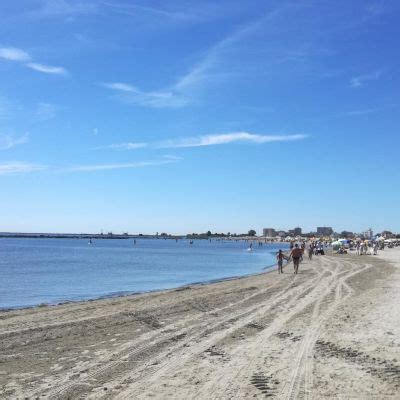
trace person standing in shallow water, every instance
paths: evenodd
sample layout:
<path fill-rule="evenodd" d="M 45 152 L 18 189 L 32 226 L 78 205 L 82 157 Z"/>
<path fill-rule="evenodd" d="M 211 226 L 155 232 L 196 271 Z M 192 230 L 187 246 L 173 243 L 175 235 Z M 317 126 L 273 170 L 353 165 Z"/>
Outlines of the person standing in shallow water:
<path fill-rule="evenodd" d="M 299 247 L 297 243 L 296 243 L 290 254 L 291 259 L 292 257 L 294 268 L 294 274 L 298 274 L 298 269 L 300 261 L 300 259 L 302 255 L 302 251 Z"/>

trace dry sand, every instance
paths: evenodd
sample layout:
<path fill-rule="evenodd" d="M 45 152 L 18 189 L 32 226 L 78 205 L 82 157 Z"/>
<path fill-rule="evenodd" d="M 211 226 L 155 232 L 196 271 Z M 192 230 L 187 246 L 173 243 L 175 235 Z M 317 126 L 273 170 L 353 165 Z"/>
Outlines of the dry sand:
<path fill-rule="evenodd" d="M 301 264 L 299 276 L 292 275 L 292 266 L 286 267 L 283 276 L 275 272 L 207 285 L 115 299 L 110 299 L 0 313 L 0 398 L 140 399 L 145 398 L 168 399 L 231 399 L 275 397 L 285 399 L 315 398 L 366 399 L 400 398 L 400 249 L 388 249 L 376 256 L 320 256 Z"/>

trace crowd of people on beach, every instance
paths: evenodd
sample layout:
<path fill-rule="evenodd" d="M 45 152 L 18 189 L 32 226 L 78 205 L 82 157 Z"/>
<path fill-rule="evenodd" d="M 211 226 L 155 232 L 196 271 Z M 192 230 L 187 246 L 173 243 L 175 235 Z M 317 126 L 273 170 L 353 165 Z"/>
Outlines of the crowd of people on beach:
<path fill-rule="evenodd" d="M 369 243 L 361 242 L 357 242 L 355 246 L 357 255 L 365 255 L 370 254 L 370 247 L 372 250 L 374 255 L 378 255 L 378 249 L 384 250 L 384 243 L 381 247 L 378 242 L 374 241 L 370 246 Z"/>
<path fill-rule="evenodd" d="M 279 274 L 283 273 L 284 260 L 288 263 L 293 262 L 294 274 L 298 274 L 299 265 L 302 261 L 305 253 L 308 255 L 308 259 L 311 260 L 314 255 L 324 255 L 327 247 L 331 246 L 334 254 L 346 254 L 349 252 L 360 256 L 365 255 L 377 255 L 379 250 L 384 250 L 385 246 L 389 247 L 400 246 L 400 240 L 389 240 L 387 244 L 385 244 L 385 240 L 360 240 L 362 239 L 352 240 L 339 239 L 337 242 L 333 242 L 321 240 L 311 240 L 307 242 L 303 241 L 296 243 L 293 240 L 290 244 L 290 252 L 287 254 L 280 249 L 276 256 Z"/>
<path fill-rule="evenodd" d="M 336 254 L 346 254 L 349 252 L 355 252 L 356 255 L 377 255 L 379 251 L 385 249 L 386 245 L 384 240 L 360 240 L 346 240 L 338 241 L 333 243 L 333 248 L 336 252 Z M 392 247 L 399 244 L 391 242 L 386 247 Z"/>

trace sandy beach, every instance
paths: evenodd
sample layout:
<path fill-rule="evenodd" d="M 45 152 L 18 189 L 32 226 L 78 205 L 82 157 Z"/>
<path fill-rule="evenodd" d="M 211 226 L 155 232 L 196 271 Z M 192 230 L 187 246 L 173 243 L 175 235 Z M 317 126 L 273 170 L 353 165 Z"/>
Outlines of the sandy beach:
<path fill-rule="evenodd" d="M 234 399 L 275 397 L 285 399 L 313 398 L 368 399 L 400 398 L 400 249 L 386 249 L 377 256 L 334 255 L 314 257 L 312 261 L 305 260 L 301 265 L 299 275 L 295 276 L 291 264 L 280 276 L 276 271 L 228 281 L 140 295 L 12 311 L 0 312 L 0 398 L 99 399 L 103 398 L 128 399 L 148 398 L 165 399 Z"/>

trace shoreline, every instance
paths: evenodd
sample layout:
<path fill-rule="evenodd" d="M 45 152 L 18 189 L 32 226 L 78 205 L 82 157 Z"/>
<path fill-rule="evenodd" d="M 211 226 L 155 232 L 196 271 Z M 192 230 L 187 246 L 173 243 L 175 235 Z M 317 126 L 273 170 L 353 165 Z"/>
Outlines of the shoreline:
<path fill-rule="evenodd" d="M 85 274 L 92 277 L 92 281 L 82 281 L 76 272 L 69 281 L 75 280 L 80 290 L 74 290 L 73 284 L 65 287 L 59 279 L 64 279 L 62 272 L 53 274 L 53 270 L 57 271 L 57 258 L 45 268 L 50 277 L 49 281 L 55 283 L 55 287 L 47 290 L 45 286 L 36 283 L 32 285 L 20 283 L 18 276 L 13 272 L 13 268 L 18 269 L 15 261 L 9 257 L 2 260 L 4 264 L 12 282 L 18 290 L 10 291 L 5 287 L 4 295 L 1 300 L 0 311 L 10 311 L 20 309 L 42 307 L 53 307 L 57 305 L 118 297 L 133 296 L 192 285 L 206 284 L 225 280 L 236 279 L 276 268 L 275 253 L 275 246 L 267 246 L 261 251 L 254 250 L 257 257 L 244 256 L 249 258 L 249 264 L 231 264 L 229 257 L 220 260 L 214 256 L 215 262 L 203 270 L 198 262 L 195 269 L 191 266 L 190 253 L 179 247 L 177 251 L 178 255 L 182 254 L 187 258 L 177 259 L 179 270 L 176 277 L 174 271 L 175 259 L 161 260 L 155 260 L 155 267 L 147 263 L 144 269 L 146 281 L 142 284 L 143 276 L 137 274 L 136 269 L 141 269 L 141 263 L 127 259 L 124 252 L 121 262 L 122 268 L 127 270 L 127 277 L 130 283 L 125 283 L 124 274 L 110 284 L 107 280 L 108 273 L 114 274 L 118 273 L 119 262 L 117 257 L 114 265 L 111 257 L 115 257 L 113 253 L 99 245 L 101 254 L 111 253 L 102 267 L 103 271 L 98 284 L 91 271 L 95 270 L 96 266 L 91 264 L 94 255 L 88 249 L 92 246 L 83 246 L 80 254 L 83 258 L 80 263 Z M 153 269 L 159 269 L 160 264 L 168 274 L 165 278 L 152 277 Z M 36 264 L 32 260 L 22 265 L 26 270 L 35 274 Z M 232 254 L 241 246 L 235 244 L 231 249 L 227 244 L 227 250 L 223 250 L 227 255 Z M 39 283 L 41 279 L 47 280 L 47 275 L 34 275 Z M 37 267 L 41 267 L 41 261 L 39 257 Z M 127 263 L 133 262 L 134 268 L 130 267 Z M 106 266 L 112 264 L 112 269 Z M 146 246 L 142 246 L 146 252 Z M 247 253 L 243 248 L 243 254 Z"/>
<path fill-rule="evenodd" d="M 174 287 L 162 289 L 157 289 L 145 291 L 129 292 L 131 291 L 123 292 L 115 292 L 97 297 L 83 299 L 59 301 L 52 303 L 41 303 L 36 305 L 28 306 L 0 307 L 0 312 L 9 312 L 22 310 L 28 310 L 32 309 L 56 307 L 71 304 L 75 304 L 100 301 L 111 299 L 120 299 L 156 293 L 164 293 L 183 290 L 192 287 L 216 284 L 217 283 L 228 281 L 237 280 L 253 276 L 270 273 L 277 270 L 277 264 L 273 264 L 269 266 L 263 267 L 261 271 L 239 276 L 233 276 L 209 280 L 197 282 L 193 282 Z"/>

